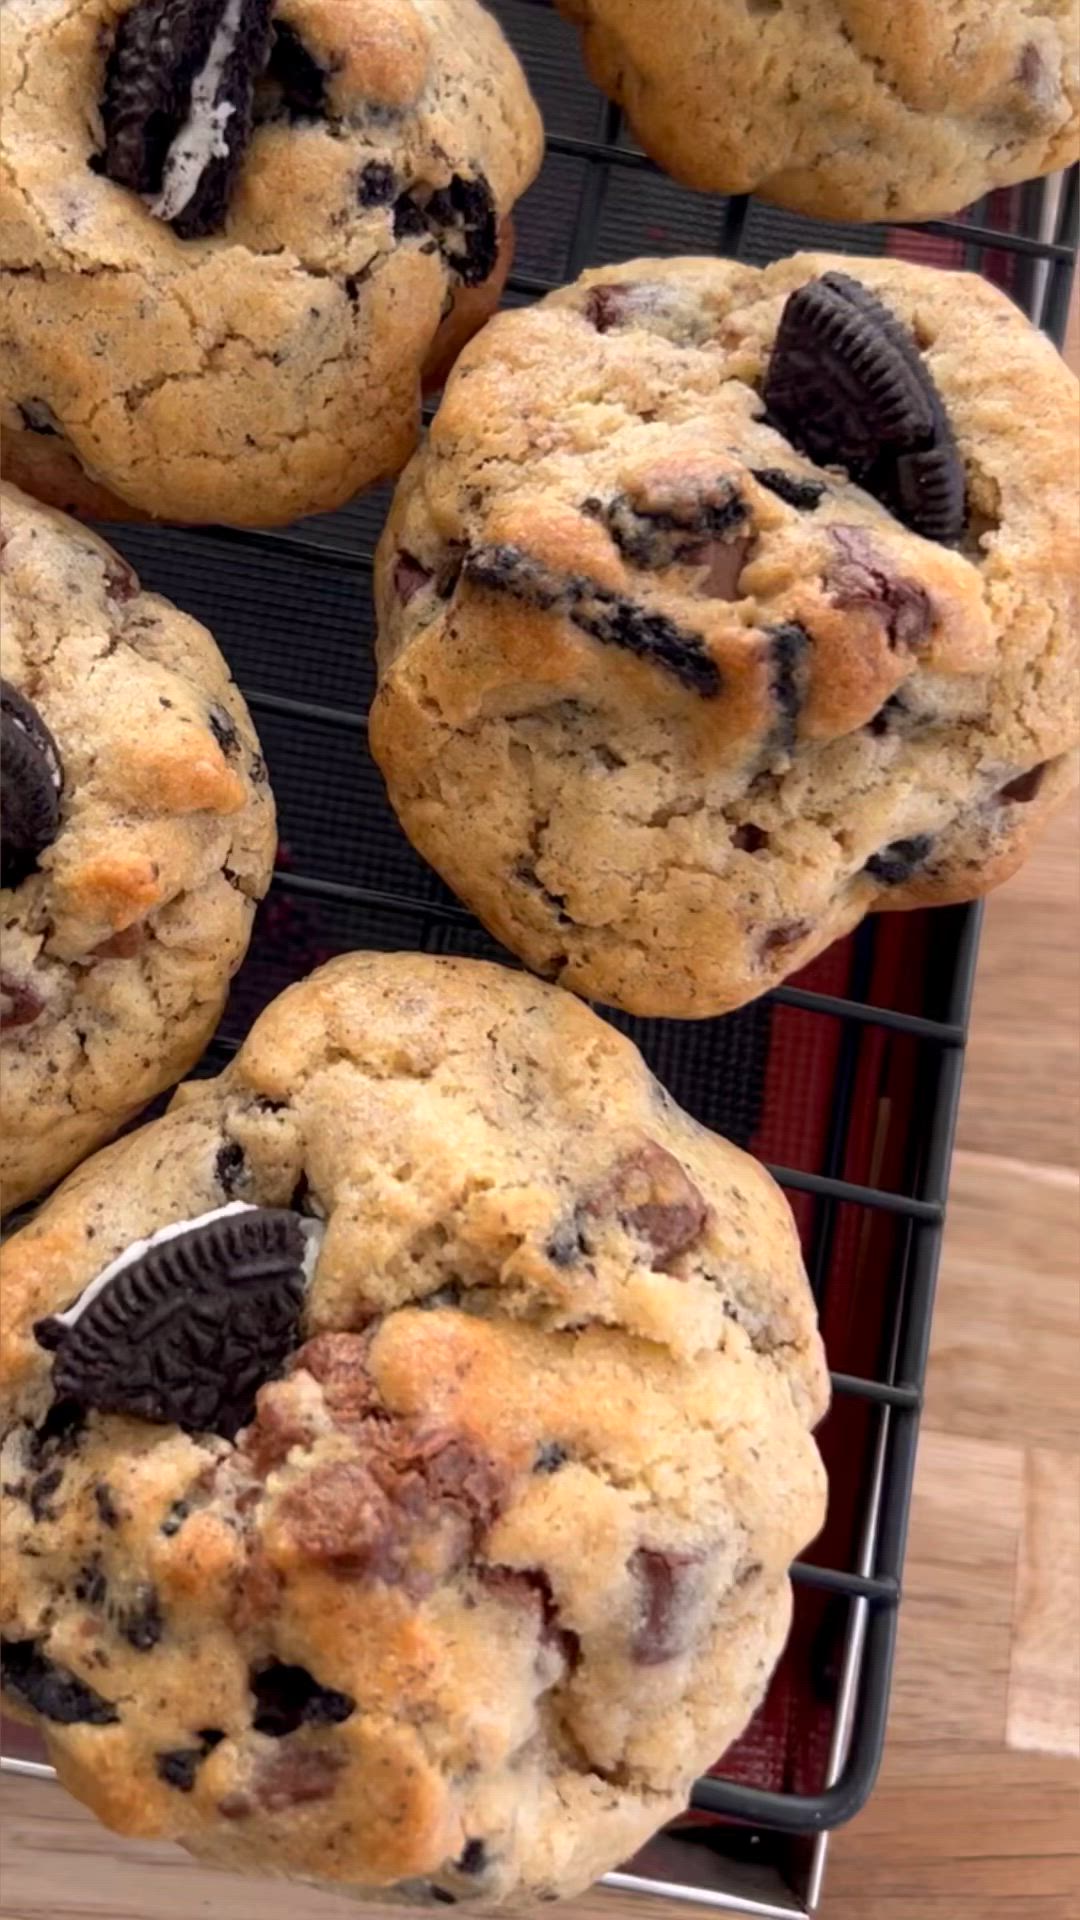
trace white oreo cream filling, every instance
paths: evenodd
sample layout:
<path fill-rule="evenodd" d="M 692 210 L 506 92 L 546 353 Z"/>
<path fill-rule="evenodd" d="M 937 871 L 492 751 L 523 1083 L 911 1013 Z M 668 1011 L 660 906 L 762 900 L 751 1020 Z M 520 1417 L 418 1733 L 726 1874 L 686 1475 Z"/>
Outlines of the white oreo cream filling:
<path fill-rule="evenodd" d="M 198 1216 L 166 1225 L 144 1239 L 134 1242 L 103 1269 L 87 1286 L 75 1302 L 63 1312 L 50 1316 L 51 1323 L 70 1328 L 74 1325 L 96 1297 L 121 1273 L 151 1250 L 181 1235 L 220 1220 L 258 1209 L 247 1202 L 234 1201 Z M 323 1221 L 300 1217 L 299 1222 L 305 1241 L 303 1269 L 306 1284 L 310 1286 L 326 1229 Z"/>
<path fill-rule="evenodd" d="M 171 142 L 165 162 L 161 192 L 149 202 L 151 212 L 164 221 L 172 220 L 188 205 L 210 160 L 227 156 L 226 126 L 235 109 L 234 103 L 216 100 L 224 72 L 239 32 L 244 0 L 228 0 L 210 45 L 206 63 L 193 82 L 187 118 Z"/>

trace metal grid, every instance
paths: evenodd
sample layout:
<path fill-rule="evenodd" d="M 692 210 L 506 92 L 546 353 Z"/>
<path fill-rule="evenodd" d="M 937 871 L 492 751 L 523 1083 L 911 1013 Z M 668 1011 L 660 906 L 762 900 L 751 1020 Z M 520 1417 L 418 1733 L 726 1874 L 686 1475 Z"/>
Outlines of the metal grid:
<path fill-rule="evenodd" d="M 868 982 L 876 927 L 869 922 L 860 935 L 846 991 L 791 985 L 776 989 L 755 1010 L 687 1029 L 673 1042 L 668 1023 L 621 1020 L 671 1084 L 667 1056 L 685 1083 L 695 1049 L 707 1060 L 703 1031 L 720 1034 L 729 1089 L 752 1060 L 767 1056 L 769 1021 L 780 1008 L 838 1026 L 830 1127 L 817 1167 L 771 1165 L 789 1193 L 812 1197 L 812 1225 L 805 1236 L 807 1261 L 819 1298 L 828 1282 L 838 1222 L 844 1208 L 893 1216 L 901 1230 L 892 1307 L 875 1376 L 833 1371 L 834 1394 L 859 1402 L 872 1416 L 856 1549 L 849 1567 L 799 1561 L 792 1572 L 798 1587 L 814 1589 L 848 1604 L 831 1742 L 818 1791 L 773 1790 L 710 1774 L 694 1786 L 693 1810 L 787 1833 L 820 1833 L 851 1817 L 873 1785 L 883 1745 L 928 1340 L 980 917 L 975 907 L 936 914 L 930 982 L 925 998 L 932 1012 L 873 1002 Z M 373 547 L 387 496 L 369 496 L 340 513 L 267 535 L 225 528 L 168 532 L 141 528 L 107 529 L 148 581 L 207 619 L 230 653 L 265 742 L 279 799 L 298 791 L 314 753 L 331 764 L 323 776 L 359 829 L 383 848 L 362 881 L 315 869 L 285 848 L 252 958 L 274 955 L 250 996 L 242 989 L 204 1064 L 212 1072 L 234 1051 L 256 1005 L 336 945 L 417 946 L 430 951 L 494 951 L 471 918 L 386 826 L 376 777 L 363 755 L 371 667 L 355 666 L 370 623 L 368 590 Z M 905 230 L 812 223 L 744 198 L 712 199 L 682 191 L 660 173 L 629 138 L 618 110 L 592 91 L 582 77 L 575 32 L 549 10 L 548 0 L 488 0 L 522 55 L 550 126 L 542 180 L 519 209 L 519 253 L 506 301 L 516 306 L 577 275 L 587 265 L 637 253 L 711 250 L 760 263 L 804 244 L 865 254 L 909 250 L 915 256 L 928 245 L 955 263 L 991 272 L 1060 344 L 1076 255 L 1077 174 L 993 197 L 964 217 Z M 920 1137 L 911 1134 L 906 1190 L 853 1181 L 844 1176 L 859 1049 L 869 1031 L 906 1043 L 918 1055 Z M 611 1884 L 697 1898 L 730 1911 L 796 1913 L 804 1910 L 675 1885 L 639 1872 L 610 1876 Z M 259 621 L 244 623 L 252 585 L 279 609 L 279 642 L 264 649 Z M 325 619 L 327 641 L 305 665 L 303 639 L 309 623 Z M 295 599 L 296 647 L 283 660 L 280 633 L 291 629 L 290 591 Z M 708 1097 L 676 1094 L 715 1124 Z M 749 1140 L 753 1116 L 724 1129 Z M 229 646 L 230 595 L 238 625 L 236 650 Z M 49 1772 L 19 1760 L 2 1763 L 16 1772 Z M 349 661 L 333 643 L 351 631 Z M 322 917 L 314 933 L 306 918 L 310 906 Z M 810 1910 L 821 1861 L 811 1871 Z"/>

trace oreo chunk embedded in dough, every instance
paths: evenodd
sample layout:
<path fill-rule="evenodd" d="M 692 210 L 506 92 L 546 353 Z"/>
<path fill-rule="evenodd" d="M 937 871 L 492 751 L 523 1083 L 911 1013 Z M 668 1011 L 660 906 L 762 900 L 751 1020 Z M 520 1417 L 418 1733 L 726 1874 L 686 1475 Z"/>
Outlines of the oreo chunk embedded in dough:
<path fill-rule="evenodd" d="M 498 221 L 494 198 L 487 180 L 481 173 L 471 178 L 454 173 L 448 185 L 433 191 L 416 187 L 399 196 L 394 209 L 394 234 L 399 241 L 423 234 L 435 239 L 451 271 L 466 287 L 481 285 L 495 269 L 498 255 Z"/>
<path fill-rule="evenodd" d="M 60 798 L 63 782 L 62 766 L 55 740 L 35 707 L 9 682 L 0 679 L 0 884 L 6 887 L 16 886 L 36 868 L 40 855 L 56 838 L 60 822 Z"/>
<path fill-rule="evenodd" d="M 907 525 L 927 538 L 946 543 L 959 539 L 965 519 L 964 475 L 952 432 L 940 395 L 911 335 L 898 319 L 857 280 L 832 271 L 794 291 L 785 304 L 762 390 L 768 417 L 796 447 L 820 465 L 841 465 Z"/>
<path fill-rule="evenodd" d="M 120 1716 L 116 1707 L 67 1670 L 48 1659 L 33 1640 L 0 1642 L 0 1674 L 4 1691 L 19 1704 L 58 1724 L 104 1726 L 118 1723 Z"/>
<path fill-rule="evenodd" d="M 107 65 L 102 115 L 106 136 L 103 171 L 112 180 L 147 197 L 152 211 L 182 238 L 204 237 L 223 228 L 231 189 L 250 137 L 255 83 L 268 61 L 272 0 L 140 0 L 119 22 Z"/>
<path fill-rule="evenodd" d="M 231 1438 L 253 1416 L 257 1389 L 278 1373 L 300 1340 L 300 1318 L 305 1289 L 305 1240 L 298 1215 L 282 1209 L 253 1209 L 209 1221 L 151 1247 L 116 1274 L 70 1325 L 56 1320 L 46 1325 L 63 1329 L 54 1355 L 53 1380 L 56 1396 L 83 1406 Z"/>

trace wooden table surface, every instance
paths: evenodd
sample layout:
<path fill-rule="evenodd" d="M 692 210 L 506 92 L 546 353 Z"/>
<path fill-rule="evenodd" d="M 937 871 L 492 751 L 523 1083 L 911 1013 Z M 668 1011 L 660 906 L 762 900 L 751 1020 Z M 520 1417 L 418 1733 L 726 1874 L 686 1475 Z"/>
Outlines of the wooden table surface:
<path fill-rule="evenodd" d="M 1060 814 L 1027 867 L 989 902 L 955 1157 L 912 1521 L 889 1742 L 877 1792 L 860 1817 L 833 1840 L 821 1914 L 824 1920 L 1080 1920 L 1080 1287 L 1080 1139 L 1080 806 Z M 204 1873 L 175 1848 L 120 1842 L 49 1784 L 6 1779 L 0 1787 L 0 1920 L 355 1920 L 365 1910 L 351 1902 Z M 624 1906 L 630 1920 L 671 1920 L 672 1904 L 596 1893 L 559 1910 L 566 1920 L 609 1920 Z"/>

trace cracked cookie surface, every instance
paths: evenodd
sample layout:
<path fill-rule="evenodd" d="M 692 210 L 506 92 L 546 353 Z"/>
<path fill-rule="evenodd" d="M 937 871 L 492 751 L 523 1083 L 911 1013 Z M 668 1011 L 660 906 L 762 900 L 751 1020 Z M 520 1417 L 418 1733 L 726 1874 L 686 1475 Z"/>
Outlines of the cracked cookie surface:
<path fill-rule="evenodd" d="M 880 0 L 662 0 L 556 0 L 562 11 L 582 27 L 587 62 L 597 84 L 624 108 L 639 139 L 658 163 L 691 187 L 728 193 L 752 193 L 806 213 L 846 220 L 914 220 L 953 214 L 989 190 L 1067 167 L 1080 153 L 1080 18 L 1071 0 L 996 0 L 907 0 L 899 7 Z"/>
<path fill-rule="evenodd" d="M 530 309 L 498 316 L 460 360 L 425 444 L 401 479 L 376 563 L 380 678 L 369 741 L 411 841 L 504 944 L 549 979 L 641 1014 L 703 1017 L 743 1004 L 801 966 L 872 910 L 968 900 L 1009 876 L 1044 815 L 1074 784 L 1077 731 L 1077 384 L 1050 344 L 988 283 L 900 263 L 801 255 L 761 270 L 724 260 L 639 261 L 593 272 Z M 877 452 L 860 439 L 868 419 L 881 439 Z"/>
<path fill-rule="evenodd" d="M 129 564 L 88 530 L 5 485 L 0 490 L 0 667 L 4 682 L 4 880 L 0 903 L 0 1186 L 5 1210 L 36 1195 L 191 1067 L 218 1021 L 230 980 L 246 950 L 256 903 L 268 885 L 275 844 L 273 802 L 249 714 L 208 631 L 160 597 L 143 591 Z M 27 715 L 23 738 L 51 741 L 57 814 L 34 853 L 9 866 L 9 841 L 28 815 L 24 804 L 8 812 L 8 785 L 36 772 L 7 754 L 7 724 Z"/>
<path fill-rule="evenodd" d="M 324 1879 L 427 1905 L 553 1897 L 583 1888 L 682 1806 L 690 1779 L 738 1733 L 761 1695 L 788 1628 L 790 1561 L 822 1523 L 824 1479 L 810 1430 L 824 1409 L 828 1383 L 792 1217 L 765 1170 L 677 1109 L 630 1043 L 570 995 L 488 964 L 368 953 L 335 960 L 268 1008 L 224 1076 L 184 1088 L 168 1114 L 86 1163 L 5 1248 L 0 1386 L 5 1581 L 0 1621 L 7 1701 L 44 1728 L 64 1783 L 122 1832 L 167 1835 L 223 1866 Z M 160 1369 L 152 1420 L 103 1411 L 113 1390 L 97 1362 L 105 1329 L 146 1359 L 175 1282 L 171 1343 L 214 1276 L 218 1295 L 249 1284 L 230 1250 L 273 1240 L 272 1285 L 296 1282 L 301 1234 L 312 1251 L 292 1354 L 258 1390 L 256 1417 L 230 1442 L 211 1392 L 213 1431 L 199 1431 L 182 1374 Z"/>
<path fill-rule="evenodd" d="M 8 0 L 0 148 L 0 309 L 7 346 L 0 375 L 0 416 L 6 475 L 54 504 L 96 516 L 271 524 L 332 507 L 404 464 L 417 438 L 422 380 L 433 381 L 496 303 L 512 249 L 510 210 L 539 167 L 543 132 L 521 71 L 496 22 L 475 0 Z"/>

